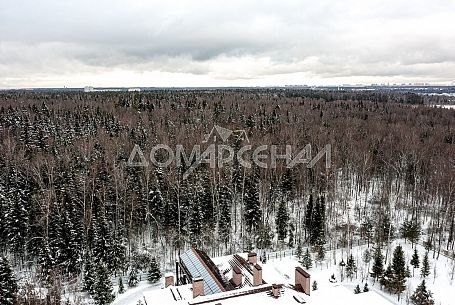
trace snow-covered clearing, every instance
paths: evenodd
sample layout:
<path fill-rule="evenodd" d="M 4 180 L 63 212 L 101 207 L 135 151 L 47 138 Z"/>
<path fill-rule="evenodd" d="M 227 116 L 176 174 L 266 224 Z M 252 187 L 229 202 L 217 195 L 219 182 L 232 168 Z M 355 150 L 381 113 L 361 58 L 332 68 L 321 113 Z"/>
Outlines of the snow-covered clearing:
<path fill-rule="evenodd" d="M 305 297 L 307 304 L 327 304 L 332 301 L 338 304 L 366 304 L 370 305 L 379 304 L 408 304 L 409 297 L 422 280 L 420 276 L 420 268 L 414 269 L 414 276 L 407 280 L 407 289 L 401 296 L 399 301 L 397 295 L 392 295 L 382 290 L 380 286 L 367 276 L 369 267 L 362 258 L 367 245 L 352 247 L 352 251 L 358 270 L 352 281 L 345 276 L 341 282 L 341 268 L 339 264 L 342 258 L 346 263 L 348 255 L 348 249 L 339 249 L 334 252 L 326 252 L 326 260 L 320 263 L 313 262 L 313 267 L 308 270 L 311 275 L 311 282 L 316 281 L 319 289 L 311 292 L 311 296 Z M 451 305 L 455 303 L 455 291 L 453 284 L 454 261 L 442 255 L 437 260 L 432 258 L 432 251 L 429 254 L 431 273 L 426 279 L 427 287 L 433 294 L 436 305 Z M 294 285 L 295 267 L 300 265 L 297 259 L 288 254 L 286 257 L 269 259 L 263 266 L 263 279 L 269 284 L 284 284 L 288 286 Z M 129 289 L 115 300 L 114 305 L 135 305 L 142 297 L 144 292 L 153 291 L 162 288 L 163 284 L 151 285 L 142 282 L 137 288 Z M 402 244 L 407 264 L 409 264 L 413 251 L 410 243 L 402 240 L 392 242 L 385 266 L 390 262 L 393 250 L 398 244 Z M 366 293 L 355 295 L 353 291 L 356 285 L 360 286 L 362 290 L 367 281 L 370 291 Z M 221 269 L 226 263 L 230 256 L 212 258 Z M 425 251 L 422 246 L 416 245 L 421 261 Z M 248 296 L 248 304 L 256 304 L 255 296 Z M 332 283 L 328 280 L 333 273 L 336 277 L 337 283 Z M 257 295 L 258 304 L 260 304 L 261 296 Z M 243 297 L 236 302 L 247 300 Z M 233 303 L 235 299 L 228 301 Z M 410 266 L 412 275 L 412 266 Z"/>

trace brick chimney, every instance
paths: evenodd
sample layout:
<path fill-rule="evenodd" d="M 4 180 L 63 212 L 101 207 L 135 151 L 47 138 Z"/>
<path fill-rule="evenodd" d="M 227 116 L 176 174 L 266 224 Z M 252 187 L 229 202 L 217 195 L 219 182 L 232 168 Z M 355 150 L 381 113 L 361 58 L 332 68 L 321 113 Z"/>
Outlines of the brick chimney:
<path fill-rule="evenodd" d="M 241 271 L 239 267 L 235 266 L 234 266 L 232 270 L 232 281 L 233 283 L 236 287 L 241 285 L 242 283 L 242 278 L 243 276 Z"/>
<path fill-rule="evenodd" d="M 258 286 L 262 284 L 262 268 L 260 265 L 256 264 L 255 264 L 252 269 L 253 269 L 253 286 Z"/>
<path fill-rule="evenodd" d="M 254 265 L 257 264 L 257 253 L 252 252 L 248 254 L 248 261 L 249 263 Z"/>
<path fill-rule="evenodd" d="M 272 287 L 272 293 L 273 297 L 278 298 L 280 295 L 280 286 L 276 284 L 273 284 Z"/>
<path fill-rule="evenodd" d="M 302 290 L 305 294 L 310 295 L 311 288 L 310 285 L 310 274 L 308 273 L 300 267 L 296 267 L 295 272 L 295 286 L 297 290 Z"/>
<path fill-rule="evenodd" d="M 172 285 L 173 287 L 174 283 L 174 274 L 172 273 L 167 273 L 165 276 L 165 288 L 166 288 Z"/>
<path fill-rule="evenodd" d="M 194 278 L 192 283 L 193 291 L 193 298 L 195 298 L 199 296 L 203 296 L 204 294 L 204 282 L 203 278 L 199 278 Z"/>

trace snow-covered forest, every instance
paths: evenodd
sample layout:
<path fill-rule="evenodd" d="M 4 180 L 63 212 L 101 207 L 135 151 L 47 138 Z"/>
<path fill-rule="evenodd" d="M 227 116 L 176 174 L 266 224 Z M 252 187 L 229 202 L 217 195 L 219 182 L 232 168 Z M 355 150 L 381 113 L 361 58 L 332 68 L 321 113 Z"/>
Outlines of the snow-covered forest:
<path fill-rule="evenodd" d="M 108 304 L 113 300 L 111 284 L 134 287 L 143 275 L 151 282 L 157 282 L 165 272 L 173 270 L 178 254 L 194 245 L 213 257 L 254 250 L 258 252 L 294 249 L 305 259 L 303 248 L 310 247 L 314 259 L 322 261 L 330 250 L 345 249 L 345 261 L 349 264 L 349 249 L 365 245 L 371 249 L 372 265 L 383 265 L 372 271 L 372 277 L 393 293 L 397 289 L 387 286 L 387 279 L 394 271 L 385 267 L 398 265 L 401 255 L 393 243 L 398 237 L 424 248 L 431 259 L 437 260 L 442 256 L 454 258 L 455 226 L 455 110 L 427 106 L 448 103 L 447 96 L 428 96 L 411 93 L 258 89 L 240 90 L 163 90 L 147 92 L 44 92 L 6 91 L 0 93 L 0 253 L 0 282 L 9 284 L 0 287 L 5 304 L 61 304 L 71 296 L 71 303 L 83 302 L 88 293 L 97 304 Z M 233 130 L 246 129 L 250 145 L 290 145 L 301 149 L 311 143 L 314 154 L 331 144 L 331 167 L 326 169 L 324 158 L 309 169 L 303 163 L 290 169 L 280 162 L 278 168 L 243 167 L 237 160 L 214 169 L 202 163 L 187 179 L 182 179 L 186 168 L 172 164 L 166 167 L 132 167 L 126 165 L 134 146 L 138 145 L 147 157 L 153 145 L 164 144 L 173 147 L 180 144 L 190 151 L 216 125 Z M 238 151 L 246 139 L 231 137 L 228 144 Z"/>

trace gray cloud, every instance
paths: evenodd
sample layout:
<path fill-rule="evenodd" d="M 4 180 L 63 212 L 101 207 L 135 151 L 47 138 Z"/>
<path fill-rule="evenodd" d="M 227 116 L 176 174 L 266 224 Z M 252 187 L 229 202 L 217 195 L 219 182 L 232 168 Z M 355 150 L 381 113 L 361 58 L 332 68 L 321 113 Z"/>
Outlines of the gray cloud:
<path fill-rule="evenodd" d="M 116 1 L 62 1 L 0 0 L 0 87 L 69 85 L 80 86 L 93 82 L 100 85 L 117 85 L 122 78 L 126 85 L 140 85 L 243 84 L 256 84 L 261 85 L 290 83 L 294 84 L 387 81 L 416 81 L 455 82 L 455 21 L 452 15 L 455 10 L 455 3 L 449 0 L 443 1 L 374 0 L 370 1 L 351 0 L 343 1 L 232 1 L 222 6 L 218 1 Z"/>

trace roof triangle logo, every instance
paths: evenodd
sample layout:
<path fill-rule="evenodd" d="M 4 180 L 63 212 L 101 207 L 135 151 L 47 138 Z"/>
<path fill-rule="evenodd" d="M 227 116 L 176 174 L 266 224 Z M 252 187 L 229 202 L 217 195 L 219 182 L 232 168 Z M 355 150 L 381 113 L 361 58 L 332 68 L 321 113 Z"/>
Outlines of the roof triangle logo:
<path fill-rule="evenodd" d="M 249 142 L 248 136 L 246 131 L 242 129 L 240 130 L 232 130 L 222 127 L 218 125 L 215 125 L 211 130 L 209 133 L 205 134 L 202 143 L 208 143 L 212 138 L 215 143 L 217 139 L 217 137 L 221 138 L 222 142 L 226 142 L 232 134 L 236 134 L 244 140 L 248 142 Z"/>

